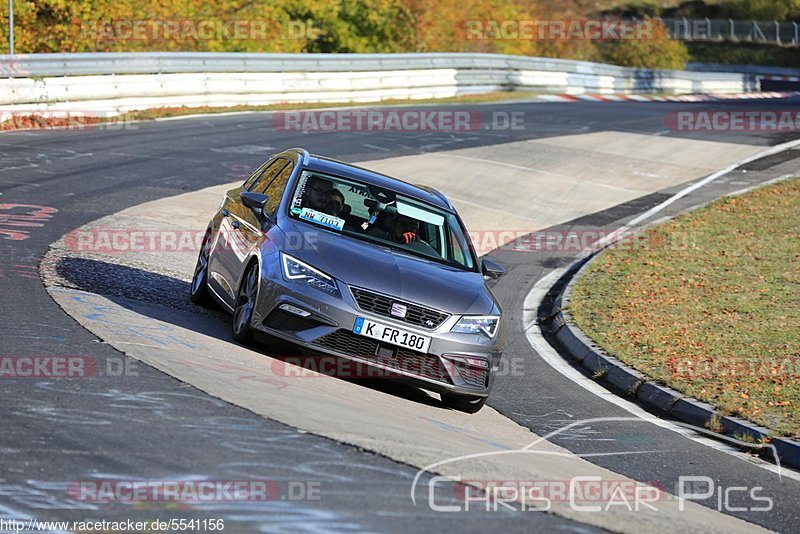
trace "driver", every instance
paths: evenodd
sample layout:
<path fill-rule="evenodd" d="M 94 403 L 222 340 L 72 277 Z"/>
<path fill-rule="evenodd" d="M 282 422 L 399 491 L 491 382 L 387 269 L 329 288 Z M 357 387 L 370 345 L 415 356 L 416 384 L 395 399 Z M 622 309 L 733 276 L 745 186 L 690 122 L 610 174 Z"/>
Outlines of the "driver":
<path fill-rule="evenodd" d="M 418 220 L 402 215 L 398 215 L 395 219 L 391 233 L 391 237 L 395 242 L 408 244 L 418 240 L 419 222 Z"/>

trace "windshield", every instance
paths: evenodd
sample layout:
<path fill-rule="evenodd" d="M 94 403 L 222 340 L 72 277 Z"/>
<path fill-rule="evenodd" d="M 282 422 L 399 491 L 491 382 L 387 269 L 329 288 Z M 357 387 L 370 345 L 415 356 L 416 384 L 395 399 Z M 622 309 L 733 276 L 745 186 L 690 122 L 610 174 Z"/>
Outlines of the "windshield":
<path fill-rule="evenodd" d="M 454 214 L 394 192 L 352 180 L 309 171 L 303 171 L 293 194 L 289 216 L 343 235 L 397 249 L 412 255 L 474 271 L 476 263 L 459 220 Z"/>

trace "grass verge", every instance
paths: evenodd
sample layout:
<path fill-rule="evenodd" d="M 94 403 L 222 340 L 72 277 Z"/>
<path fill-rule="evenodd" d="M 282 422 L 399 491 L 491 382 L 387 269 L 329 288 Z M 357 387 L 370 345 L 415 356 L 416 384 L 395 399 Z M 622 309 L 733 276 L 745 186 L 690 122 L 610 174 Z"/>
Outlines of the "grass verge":
<path fill-rule="evenodd" d="M 672 388 L 717 406 L 723 413 L 741 416 L 784 436 L 800 437 L 800 242 L 800 177 L 763 187 L 740 196 L 720 200 L 650 229 L 636 247 L 621 247 L 603 252 L 574 286 L 568 309 L 581 329 L 612 355 Z"/>
<path fill-rule="evenodd" d="M 82 128 L 103 123 L 118 123 L 159 119 L 199 114 L 213 114 L 239 112 L 283 111 L 307 109 L 323 109 L 335 107 L 358 106 L 362 107 L 439 104 L 459 104 L 499 102 L 529 98 L 541 93 L 533 92 L 510 92 L 506 91 L 444 98 L 410 99 L 394 99 L 363 103 L 282 103 L 258 106 L 246 106 L 210 107 L 206 106 L 194 107 L 167 107 L 138 110 L 115 116 L 106 116 L 99 112 L 95 115 L 89 112 L 78 113 L 73 116 L 66 116 L 66 112 L 34 112 L 27 114 L 21 112 L 16 114 L 11 118 L 0 123 L 0 131 L 24 129 Z M 78 102 L 75 109 L 79 109 Z"/>

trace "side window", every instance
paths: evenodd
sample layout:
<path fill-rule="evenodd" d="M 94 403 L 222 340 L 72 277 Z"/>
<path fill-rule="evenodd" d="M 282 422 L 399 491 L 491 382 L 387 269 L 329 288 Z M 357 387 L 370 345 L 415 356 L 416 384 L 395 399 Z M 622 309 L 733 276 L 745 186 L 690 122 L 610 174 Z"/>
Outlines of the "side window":
<path fill-rule="evenodd" d="M 255 182 L 263 173 L 269 165 L 269 161 L 258 168 L 244 183 L 242 187 L 246 190 L 249 190 Z"/>
<path fill-rule="evenodd" d="M 423 223 L 420 228 L 420 235 L 422 235 L 424 240 L 441 255 L 446 257 L 446 252 L 443 245 L 441 237 L 442 237 L 441 233 L 442 227 L 428 223 Z"/>
<path fill-rule="evenodd" d="M 269 196 L 269 199 L 266 206 L 266 212 L 272 215 L 278 207 L 281 201 L 284 192 L 293 170 L 294 166 L 293 162 L 289 162 L 269 183 L 264 191 L 258 191 Z"/>
<path fill-rule="evenodd" d="M 452 254 L 452 258 L 459 263 L 465 265 L 472 262 L 466 262 L 466 254 L 459 241 L 456 236 L 452 230 L 450 230 L 450 241 Z"/>
<path fill-rule="evenodd" d="M 244 184 L 244 188 L 249 191 L 260 193 L 266 188 L 274 177 L 283 167 L 288 161 L 284 158 L 276 158 L 273 162 L 266 165 L 258 171 Z"/>

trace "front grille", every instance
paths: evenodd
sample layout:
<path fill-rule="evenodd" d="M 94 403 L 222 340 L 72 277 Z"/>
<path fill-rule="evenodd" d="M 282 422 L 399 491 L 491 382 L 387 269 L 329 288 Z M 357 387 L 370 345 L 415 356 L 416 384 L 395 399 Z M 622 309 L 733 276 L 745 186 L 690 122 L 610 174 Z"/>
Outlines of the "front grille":
<path fill-rule="evenodd" d="M 440 359 L 434 355 L 422 353 L 403 348 L 390 346 L 343 329 L 339 329 L 318 339 L 314 343 L 322 347 L 350 356 L 381 364 L 392 369 L 400 370 L 415 375 L 445 383 L 452 384 L 450 377 Z M 391 349 L 393 353 L 392 357 L 378 356 L 378 348 Z"/>
<path fill-rule="evenodd" d="M 449 314 L 436 310 L 414 304 L 370 291 L 354 287 L 350 287 L 352 293 L 360 309 L 366 311 L 398 320 L 428 329 L 434 329 L 441 325 L 449 316 Z M 405 318 L 400 318 L 390 314 L 393 303 L 401 304 L 406 306 L 407 310 Z"/>
<path fill-rule="evenodd" d="M 321 324 L 315 320 L 298 316 L 282 309 L 274 309 L 263 322 L 264 326 L 277 330 L 290 331 L 295 332 L 312 328 Z"/>

